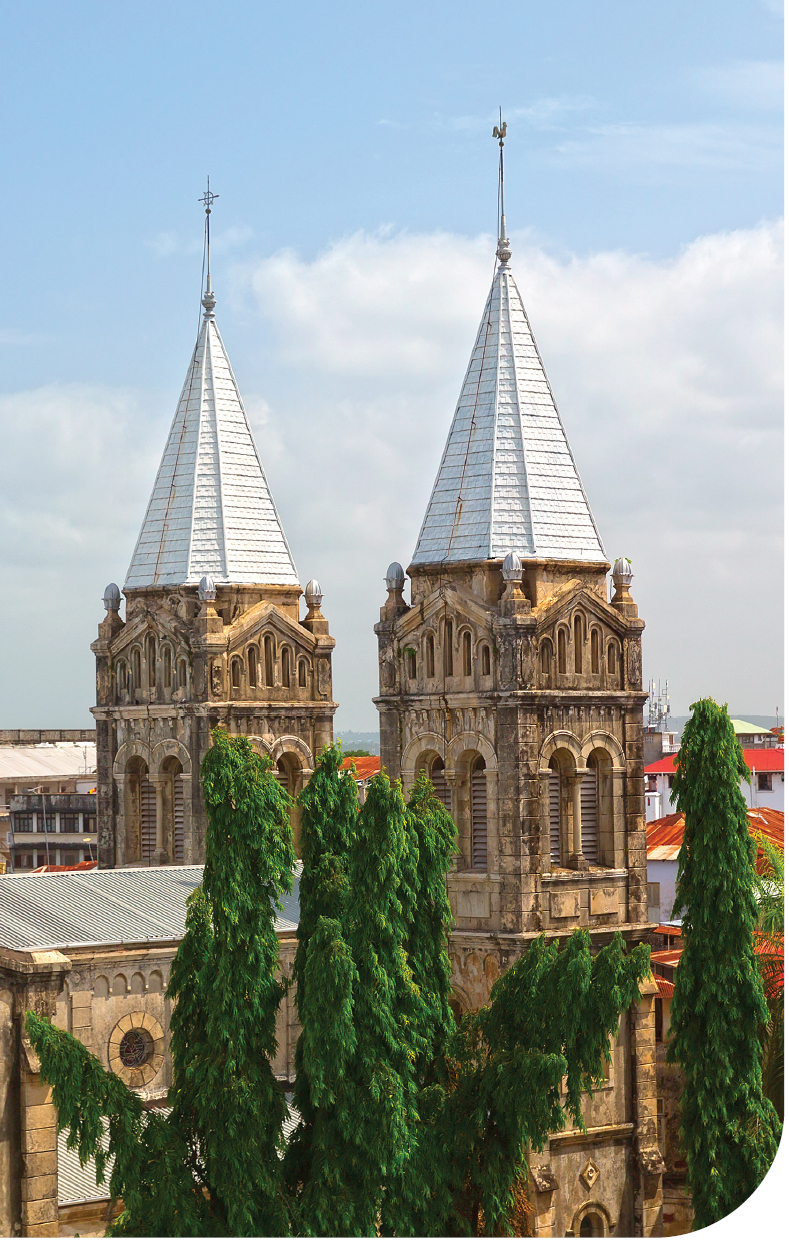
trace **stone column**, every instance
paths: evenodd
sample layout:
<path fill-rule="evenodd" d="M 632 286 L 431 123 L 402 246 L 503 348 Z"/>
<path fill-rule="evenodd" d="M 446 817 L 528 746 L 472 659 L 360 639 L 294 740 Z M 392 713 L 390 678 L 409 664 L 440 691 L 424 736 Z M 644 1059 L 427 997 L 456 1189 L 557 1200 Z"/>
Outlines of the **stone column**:
<path fill-rule="evenodd" d="M 158 866 L 168 864 L 170 860 L 165 844 L 165 787 L 166 775 L 159 774 L 155 776 L 149 775 L 149 781 L 155 786 L 156 800 L 156 845 L 154 853 L 154 864 Z"/>
<path fill-rule="evenodd" d="M 584 872 L 589 869 L 589 864 L 583 855 L 582 846 L 581 817 L 581 782 L 583 778 L 582 772 L 569 777 L 572 794 L 572 851 L 569 861 L 569 868 Z"/>
<path fill-rule="evenodd" d="M 658 1145 L 656 1087 L 656 1066 L 654 1028 L 654 998 L 658 987 L 651 975 L 640 984 L 641 998 L 630 1010 L 631 1058 L 633 1068 L 636 1175 L 634 1187 L 634 1231 L 636 1236 L 655 1237 L 663 1235 L 663 1195 L 662 1178 L 665 1168 Z"/>

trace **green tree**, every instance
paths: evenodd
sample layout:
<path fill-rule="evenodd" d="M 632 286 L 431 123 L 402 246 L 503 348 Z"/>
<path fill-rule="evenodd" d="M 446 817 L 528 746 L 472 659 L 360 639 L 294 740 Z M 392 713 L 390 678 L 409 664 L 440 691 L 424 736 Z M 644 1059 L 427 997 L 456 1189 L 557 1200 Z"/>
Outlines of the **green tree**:
<path fill-rule="evenodd" d="M 762 1094 L 759 1029 L 769 1019 L 761 979 L 755 958 L 753 936 L 757 913 L 754 884 L 755 846 L 749 834 L 747 808 L 739 783 L 750 775 L 726 711 L 708 698 L 694 704 L 677 759 L 672 799 L 685 817 L 685 833 L 680 851 L 674 915 L 682 914 L 683 954 L 677 967 L 668 1060 L 682 1065 L 685 1081 L 681 1101 L 680 1140 L 688 1161 L 687 1183 L 693 1199 L 695 1229 L 706 1227 L 731 1213 L 755 1191 L 774 1158 L 781 1129 L 775 1110 Z"/>
<path fill-rule="evenodd" d="M 763 864 L 757 869 L 755 885 L 758 910 L 757 929 L 767 950 L 758 957 L 768 1011 L 768 1019 L 761 1029 L 762 1055 L 762 1089 L 765 1096 L 771 1101 L 782 1124 L 784 1117 L 784 864 L 784 852 L 761 833 L 756 838 L 757 847 L 762 850 Z"/>
<path fill-rule="evenodd" d="M 288 1106 L 269 1062 L 276 1049 L 275 1020 L 285 988 L 278 976 L 279 945 L 274 923 L 280 895 L 291 890 L 295 863 L 288 800 L 270 771 L 270 763 L 255 754 L 247 739 L 216 730 L 201 770 L 208 822 L 203 886 L 190 900 L 185 936 L 173 964 L 167 995 L 177 1001 L 170 1026 L 174 1081 L 170 1115 L 143 1114 L 139 1098 L 69 1035 L 29 1013 L 27 1023 L 31 1041 L 41 1059 L 42 1077 L 51 1083 L 60 1123 L 83 1159 L 93 1155 L 102 1174 L 105 1157 L 99 1147 L 107 1118 L 110 1152 L 115 1158 L 109 1192 L 124 1199 L 125 1210 L 114 1230 L 117 1235 L 281 1235 L 289 1232 L 289 1216 L 282 1184 L 283 1122 Z"/>

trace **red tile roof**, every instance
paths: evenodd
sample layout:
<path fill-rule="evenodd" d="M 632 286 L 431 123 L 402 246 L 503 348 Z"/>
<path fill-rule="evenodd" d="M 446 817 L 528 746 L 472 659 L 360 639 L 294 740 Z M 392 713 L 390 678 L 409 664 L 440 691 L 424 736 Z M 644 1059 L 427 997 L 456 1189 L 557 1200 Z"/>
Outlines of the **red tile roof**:
<path fill-rule="evenodd" d="M 673 998 L 674 990 L 674 983 L 658 975 L 654 975 L 654 980 L 657 985 L 659 997 L 663 999 L 669 999 Z"/>
<path fill-rule="evenodd" d="M 684 833 L 685 822 L 683 814 L 672 814 L 646 824 L 647 850 L 647 861 L 673 861 L 677 860 Z M 750 824 L 750 834 L 754 836 L 762 834 L 782 851 L 784 847 L 784 812 L 764 808 L 754 808 L 747 811 Z M 761 869 L 763 862 L 763 855 L 760 849 L 757 855 L 757 868 Z"/>
<path fill-rule="evenodd" d="M 97 869 L 97 861 L 84 861 L 79 863 L 71 865 L 65 865 L 45 864 L 28 873 L 38 874 L 69 871 L 83 871 Z"/>
<path fill-rule="evenodd" d="M 784 749 L 777 747 L 754 748 L 743 749 L 743 754 L 748 768 L 760 772 L 779 772 L 784 770 Z M 644 767 L 646 774 L 672 774 L 675 770 L 677 754 L 669 754 Z"/>
<path fill-rule="evenodd" d="M 373 776 L 379 774 L 381 769 L 381 761 L 380 756 L 373 755 L 371 756 L 355 756 L 346 757 L 341 764 L 341 768 L 346 770 L 351 769 L 355 769 L 355 778 L 359 781 L 364 781 L 369 779 Z"/>
<path fill-rule="evenodd" d="M 656 962 L 663 965 L 676 967 L 677 963 L 682 955 L 682 947 L 675 949 L 669 949 L 650 952 L 652 961 Z"/>

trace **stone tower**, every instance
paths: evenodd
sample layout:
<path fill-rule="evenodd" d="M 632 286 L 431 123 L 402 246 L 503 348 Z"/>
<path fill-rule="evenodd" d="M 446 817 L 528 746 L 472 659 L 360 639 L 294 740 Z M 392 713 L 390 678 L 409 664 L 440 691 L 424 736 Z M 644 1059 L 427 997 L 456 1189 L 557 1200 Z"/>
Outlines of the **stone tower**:
<path fill-rule="evenodd" d="M 578 926 L 587 928 L 597 948 L 619 929 L 633 945 L 647 936 L 641 661 L 642 622 L 629 592 L 630 563 L 617 560 L 609 601 L 607 560 L 510 266 L 511 255 L 502 212 L 496 271 L 410 569 L 410 604 L 404 600 L 405 573 L 395 561 L 386 574 L 388 597 L 376 627 L 379 643 L 381 755 L 384 767 L 408 789 L 421 769 L 427 771 L 457 826 L 457 856 L 447 881 L 455 922 L 450 944 L 456 1007 L 466 1009 L 486 1002 L 493 980 L 542 932 L 560 941 Z M 654 1234 L 661 1226 L 661 1162 L 657 1144 L 651 983 L 640 1004 L 622 1021 L 607 1082 L 588 1105 L 588 1137 L 561 1133 L 532 1164 L 538 1235 Z"/>
<path fill-rule="evenodd" d="M 322 594 L 314 580 L 304 590 L 308 614 L 300 620 L 301 585 L 267 483 L 232 369 L 217 327 L 209 273 L 201 328 L 125 583 L 126 621 L 120 618 L 121 594 L 113 583 L 104 595 L 106 614 L 92 648 L 96 655 L 99 854 L 101 867 L 198 862 L 204 860 L 205 818 L 199 782 L 200 765 L 215 724 L 249 736 L 256 748 L 272 757 L 281 782 L 295 795 L 313 768 L 313 756 L 333 738 L 333 714 L 331 660 L 334 643 L 320 609 Z"/>

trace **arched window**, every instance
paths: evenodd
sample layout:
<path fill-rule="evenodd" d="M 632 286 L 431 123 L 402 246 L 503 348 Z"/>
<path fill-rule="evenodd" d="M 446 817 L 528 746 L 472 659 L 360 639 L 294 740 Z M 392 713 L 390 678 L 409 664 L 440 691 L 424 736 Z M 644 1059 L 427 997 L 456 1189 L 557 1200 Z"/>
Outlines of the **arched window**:
<path fill-rule="evenodd" d="M 241 661 L 237 658 L 233 658 L 231 662 L 231 689 L 238 690 L 241 686 Z"/>
<path fill-rule="evenodd" d="M 615 643 L 611 642 L 608 646 L 608 674 L 615 674 L 617 670 L 617 652 Z"/>
<path fill-rule="evenodd" d="M 463 634 L 463 676 L 470 677 L 472 673 L 472 641 L 470 632 L 466 631 Z"/>
<path fill-rule="evenodd" d="M 139 648 L 135 647 L 131 653 L 132 675 L 134 689 L 140 689 L 142 680 L 141 673 L 141 653 Z"/>
<path fill-rule="evenodd" d="M 405 652 L 405 662 L 406 676 L 408 680 L 414 680 L 416 677 L 416 653 L 414 649 L 409 647 Z"/>
<path fill-rule="evenodd" d="M 438 757 L 433 760 L 429 774 L 437 798 L 444 806 L 447 812 L 451 814 L 451 791 L 445 775 L 445 765 L 442 758 Z"/>
<path fill-rule="evenodd" d="M 172 654 L 169 646 L 165 645 L 162 650 L 162 677 L 164 689 L 170 689 L 172 680 Z"/>
<path fill-rule="evenodd" d="M 268 688 L 274 686 L 274 660 L 273 641 L 270 634 L 266 634 L 264 638 L 264 665 L 265 683 Z"/>
<path fill-rule="evenodd" d="M 486 677 L 491 675 L 491 658 L 490 647 L 487 645 L 483 645 L 481 655 L 482 675 Z"/>
<path fill-rule="evenodd" d="M 145 641 L 146 657 L 149 688 L 155 688 L 156 682 L 156 641 L 154 635 L 148 634 Z"/>
<path fill-rule="evenodd" d="M 582 620 L 580 616 L 574 617 L 574 668 L 576 673 L 582 673 L 583 669 L 583 633 Z"/>
<path fill-rule="evenodd" d="M 558 632 L 558 670 L 561 675 L 567 672 L 567 644 L 565 631 L 562 627 Z"/>
<path fill-rule="evenodd" d="M 298 664 L 298 688 L 306 688 L 307 684 L 307 660 L 301 659 Z"/>
<path fill-rule="evenodd" d="M 443 660 L 443 668 L 445 676 L 453 676 L 453 624 L 451 620 L 447 619 L 444 623 Z"/>
<path fill-rule="evenodd" d="M 479 755 L 472 766 L 470 778 L 471 788 L 471 867 L 475 870 L 487 870 L 488 860 L 487 797 L 487 784 L 484 759 Z"/>
<path fill-rule="evenodd" d="M 177 670 L 178 678 L 178 688 L 185 688 L 187 684 L 187 667 L 186 660 L 182 658 L 178 662 Z"/>
<path fill-rule="evenodd" d="M 562 837 L 561 808 L 561 793 L 560 772 L 554 759 L 550 760 L 549 766 L 551 770 L 548 780 L 549 815 L 550 859 L 552 866 L 561 866 L 561 841 Z"/>
<path fill-rule="evenodd" d="M 598 865 L 598 779 L 596 761 L 593 755 L 587 761 L 588 769 L 581 778 L 581 842 L 582 852 L 587 862 L 593 865 Z"/>
<path fill-rule="evenodd" d="M 426 676 L 433 679 L 435 675 L 435 648 L 434 637 L 432 633 L 428 633 L 426 639 Z"/>
<path fill-rule="evenodd" d="M 116 689 L 118 694 L 124 693 L 128 687 L 128 669 L 124 660 L 118 662 L 116 669 Z"/>
<path fill-rule="evenodd" d="M 599 669 L 600 661 L 599 657 L 600 649 L 600 637 L 598 629 L 593 629 L 591 635 L 591 670 L 593 674 L 599 673 Z"/>
<path fill-rule="evenodd" d="M 282 686 L 288 688 L 290 687 L 291 677 L 291 661 L 290 650 L 286 645 L 281 648 L 281 664 Z"/>
<path fill-rule="evenodd" d="M 544 674 L 549 674 L 551 669 L 551 645 L 550 640 L 544 639 L 540 647 L 540 660 L 541 672 Z"/>
<path fill-rule="evenodd" d="M 257 687 L 257 653 L 255 647 L 251 646 L 247 650 L 247 667 L 248 683 L 251 689 Z"/>

